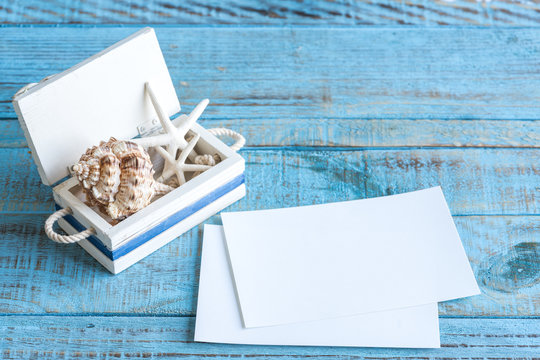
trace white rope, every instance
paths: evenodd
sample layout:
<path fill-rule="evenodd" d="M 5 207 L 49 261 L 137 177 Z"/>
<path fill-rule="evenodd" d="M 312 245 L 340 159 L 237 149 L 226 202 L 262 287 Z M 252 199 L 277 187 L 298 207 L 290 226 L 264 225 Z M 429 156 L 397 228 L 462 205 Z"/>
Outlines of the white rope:
<path fill-rule="evenodd" d="M 233 150 L 237 151 L 241 149 L 245 144 L 246 141 L 244 137 L 239 133 L 229 129 L 225 128 L 213 128 L 207 130 L 212 134 L 216 136 L 227 136 L 235 140 L 235 143 L 229 147 Z"/>
<path fill-rule="evenodd" d="M 96 233 L 94 229 L 90 228 L 77 234 L 69 235 L 63 235 L 59 234 L 53 230 L 54 223 L 59 219 L 67 215 L 72 213 L 71 208 L 66 208 L 57 211 L 49 216 L 44 225 L 46 235 L 52 240 L 59 243 L 74 243 L 82 240 Z M 226 136 L 236 141 L 230 148 L 234 151 L 239 151 L 245 144 L 246 140 L 242 135 L 232 130 L 225 128 L 214 128 L 207 131 L 216 136 Z M 216 158 L 210 155 L 199 155 L 194 163 L 213 165 L 220 161 L 219 156 Z"/>
<path fill-rule="evenodd" d="M 96 233 L 93 228 L 88 229 L 79 233 L 71 235 L 63 235 L 59 234 L 53 230 L 53 226 L 56 221 L 61 218 L 69 214 L 73 214 L 70 208 L 66 208 L 57 211 L 49 216 L 44 225 L 46 235 L 52 240 L 58 243 L 74 243 L 82 240 Z"/>

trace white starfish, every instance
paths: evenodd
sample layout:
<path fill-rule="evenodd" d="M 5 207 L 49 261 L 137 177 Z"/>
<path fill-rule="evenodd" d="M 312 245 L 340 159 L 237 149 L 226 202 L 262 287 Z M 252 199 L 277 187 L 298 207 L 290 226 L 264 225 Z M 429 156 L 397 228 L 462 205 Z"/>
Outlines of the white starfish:
<path fill-rule="evenodd" d="M 186 164 L 185 162 L 191 152 L 201 136 L 197 134 L 187 143 L 187 146 L 182 150 L 178 159 L 172 156 L 164 149 L 160 146 L 156 147 L 156 149 L 169 165 L 167 171 L 164 169 L 158 181 L 163 181 L 176 174 L 179 186 L 186 182 L 184 172 L 204 171 L 212 167 L 208 165 L 190 164 Z"/>
<path fill-rule="evenodd" d="M 159 120 L 165 132 L 162 134 L 141 138 L 130 140 L 146 148 L 153 147 L 161 154 L 162 146 L 165 146 L 166 153 L 176 160 L 176 156 L 179 150 L 183 150 L 188 146 L 188 142 L 185 140 L 185 136 L 192 126 L 202 114 L 209 102 L 207 99 L 202 100 L 188 116 L 182 115 L 175 119 L 173 124 L 161 106 L 152 89 L 151 84 L 145 83 L 145 90 L 151 101 L 157 114 Z M 163 173 L 171 174 L 173 164 L 170 162 L 165 162 Z M 197 154 L 187 154 L 191 158 Z"/>

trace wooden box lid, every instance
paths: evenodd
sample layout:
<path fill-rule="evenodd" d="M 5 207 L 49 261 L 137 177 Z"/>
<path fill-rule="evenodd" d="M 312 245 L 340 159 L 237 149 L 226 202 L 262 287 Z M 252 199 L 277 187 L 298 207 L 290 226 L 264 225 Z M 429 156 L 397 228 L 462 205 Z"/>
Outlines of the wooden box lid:
<path fill-rule="evenodd" d="M 49 186 L 69 175 L 68 167 L 76 163 L 87 148 L 113 136 L 119 139 L 129 139 L 138 135 L 137 127 L 151 123 L 157 116 L 151 104 L 145 95 L 144 84 L 150 82 L 164 109 L 170 116 L 180 111 L 180 105 L 153 28 L 145 28 L 69 69 L 19 93 L 13 99 L 13 104 L 24 132 L 43 183 Z"/>

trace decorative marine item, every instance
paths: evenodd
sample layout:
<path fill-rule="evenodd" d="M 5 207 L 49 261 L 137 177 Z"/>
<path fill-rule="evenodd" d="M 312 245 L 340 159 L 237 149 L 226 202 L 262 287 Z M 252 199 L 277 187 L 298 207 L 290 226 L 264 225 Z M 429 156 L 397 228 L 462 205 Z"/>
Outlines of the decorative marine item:
<path fill-rule="evenodd" d="M 177 118 L 173 121 L 167 116 L 155 94 L 150 83 L 145 83 L 145 93 L 149 98 L 155 110 L 164 132 L 157 135 L 133 139 L 132 141 L 146 148 L 153 148 L 162 156 L 165 161 L 163 170 L 158 180 L 164 182 L 168 181 L 173 175 L 176 175 L 176 185 L 180 186 L 186 182 L 185 172 L 194 172 L 193 178 L 221 161 L 219 154 L 203 154 L 199 155 L 193 150 L 201 136 L 195 135 L 185 138 L 194 124 L 202 114 L 209 103 L 208 99 L 202 100 L 188 116 L 182 115 Z M 245 138 L 238 133 L 228 129 L 218 128 L 208 130 L 216 136 L 229 136 L 237 142 L 230 147 L 237 152 L 245 143 Z M 192 164 L 185 164 L 188 157 L 192 162 Z"/>
<path fill-rule="evenodd" d="M 165 167 L 161 176 L 160 179 L 166 179 L 172 175 L 175 174 L 177 178 L 178 186 L 180 186 L 186 182 L 185 176 L 184 172 L 189 171 L 200 173 L 210 168 L 212 165 L 200 164 L 187 164 L 185 163 L 189 155 L 195 146 L 201 135 L 196 135 L 189 141 L 187 146 L 181 152 L 178 159 L 176 159 L 167 152 L 166 150 L 159 146 L 155 148 L 161 156 L 163 156 L 166 162 Z M 198 158 L 201 155 L 197 155 Z"/>
<path fill-rule="evenodd" d="M 164 158 L 165 162 L 163 170 L 158 180 L 164 182 L 168 180 L 171 176 L 176 175 L 176 182 L 178 186 L 183 185 L 186 181 L 184 172 L 190 171 L 199 173 L 206 170 L 216 163 L 203 163 L 200 158 L 196 161 L 198 154 L 193 150 L 199 138 L 198 136 L 194 137 L 188 143 L 186 136 L 188 132 L 201 115 L 209 103 L 208 99 L 202 100 L 188 116 L 183 115 L 174 120 L 178 124 L 174 124 L 166 114 L 155 95 L 150 83 L 145 83 L 145 92 L 149 98 L 156 112 L 163 129 L 164 133 L 152 136 L 134 139 L 132 141 L 146 148 L 153 148 Z M 186 164 L 185 162 L 189 157 L 195 164 Z M 179 151 L 181 152 L 178 158 L 177 155 Z"/>
<path fill-rule="evenodd" d="M 246 141 L 241 135 L 229 129 L 206 129 L 196 122 L 209 101 L 204 99 L 190 114 L 175 115 L 182 109 L 154 30 L 150 28 L 144 28 L 75 66 L 36 84 L 27 85 L 14 96 L 13 105 L 29 145 L 42 182 L 51 187 L 56 209 L 47 219 L 44 226 L 45 234 L 56 243 L 77 243 L 113 274 L 117 274 L 246 195 L 244 158 L 236 152 Z M 217 137 L 229 137 L 232 141 L 230 146 Z M 98 140 L 108 140 L 112 134 L 116 137 L 98 145 Z M 56 224 L 67 233 L 57 232 Z"/>
<path fill-rule="evenodd" d="M 155 195 L 162 195 L 174 190 L 172 186 L 162 183 L 169 180 L 173 175 L 177 178 L 172 183 L 175 188 L 186 183 L 185 172 L 193 172 L 193 178 L 220 162 L 219 154 L 197 154 L 194 149 L 200 138 L 199 134 L 191 135 L 186 140 L 186 135 L 208 104 L 208 99 L 202 100 L 188 116 L 183 115 L 175 120 L 175 125 L 164 112 L 149 83 L 145 83 L 145 94 L 149 97 L 163 128 L 164 133 L 153 136 L 128 140 L 118 140 L 112 137 L 106 142 L 102 141 L 100 145 L 89 148 L 72 168 L 86 195 L 87 200 L 91 206 L 97 206 L 114 220 L 120 220 L 149 205 Z M 154 179 L 155 172 L 149 155 L 144 147 L 153 148 L 165 161 L 163 169 L 159 177 Z M 215 129 L 222 135 L 228 135 L 234 138 L 241 147 L 246 140 L 239 134 L 227 129 Z M 190 157 L 191 163 L 185 163 Z"/>
<path fill-rule="evenodd" d="M 97 206 L 115 220 L 126 217 L 147 206 L 155 195 L 164 195 L 174 188 L 154 180 L 154 170 L 149 155 L 143 147 L 130 141 L 120 141 L 111 137 L 109 141 L 100 143 L 100 145 L 89 148 L 72 168 L 83 189 L 90 204 Z"/>

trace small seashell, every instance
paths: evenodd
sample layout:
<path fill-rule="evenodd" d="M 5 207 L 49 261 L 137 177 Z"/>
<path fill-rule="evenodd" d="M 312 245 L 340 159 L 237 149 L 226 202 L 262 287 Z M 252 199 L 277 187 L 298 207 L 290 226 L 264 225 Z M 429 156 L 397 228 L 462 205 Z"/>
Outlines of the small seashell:
<path fill-rule="evenodd" d="M 201 155 L 197 155 L 194 160 L 194 163 L 197 164 L 203 165 L 214 166 L 218 163 L 221 162 L 221 158 L 218 153 L 213 155 L 209 154 L 203 154 Z M 193 178 L 201 174 L 202 172 L 203 171 L 198 171 L 193 174 Z"/>
<path fill-rule="evenodd" d="M 113 219 L 120 219 L 129 216 L 148 205 L 154 196 L 164 194 L 172 190 L 170 186 L 154 181 L 154 171 L 149 155 L 143 147 L 130 141 L 120 141 L 111 137 L 109 141 L 100 143 L 100 145 L 90 148 L 81 157 L 78 163 L 74 165 L 72 169 L 83 188 L 87 198 L 91 205 L 97 205 Z"/>

